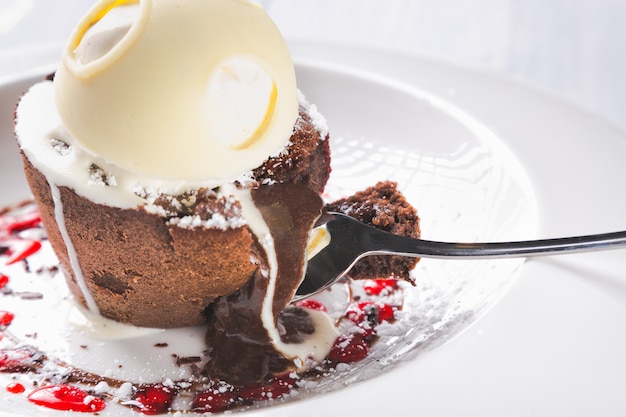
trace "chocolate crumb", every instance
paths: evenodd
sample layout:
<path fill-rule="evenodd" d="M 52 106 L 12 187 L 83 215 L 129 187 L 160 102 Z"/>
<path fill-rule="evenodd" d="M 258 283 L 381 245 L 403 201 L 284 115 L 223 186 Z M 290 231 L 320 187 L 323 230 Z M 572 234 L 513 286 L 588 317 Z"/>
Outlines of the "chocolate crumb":
<path fill-rule="evenodd" d="M 281 340 L 285 343 L 301 343 L 305 340 L 307 336 L 313 334 L 315 330 L 315 327 L 308 312 L 304 309 L 296 307 L 289 307 L 280 312 L 278 320 L 278 328 Z"/>
<path fill-rule="evenodd" d="M 189 368 L 190 368 L 191 374 L 196 378 L 200 378 L 201 376 L 201 369 L 196 363 L 192 363 Z"/>
<path fill-rule="evenodd" d="M 114 175 L 108 174 L 101 168 L 97 165 L 92 163 L 89 167 L 89 174 L 90 180 L 98 184 L 106 186 L 116 186 L 116 181 Z"/>
<path fill-rule="evenodd" d="M 153 346 L 155 347 L 160 348 L 165 348 L 169 346 L 168 343 L 157 343 Z"/>
<path fill-rule="evenodd" d="M 15 295 L 24 300 L 36 300 L 43 299 L 43 295 L 42 293 L 34 292 L 18 292 L 20 293 L 15 293 Z"/>
<path fill-rule="evenodd" d="M 199 362 L 201 362 L 201 357 L 197 356 L 181 357 L 174 355 L 176 359 L 176 365 L 179 366 L 193 364 Z"/>

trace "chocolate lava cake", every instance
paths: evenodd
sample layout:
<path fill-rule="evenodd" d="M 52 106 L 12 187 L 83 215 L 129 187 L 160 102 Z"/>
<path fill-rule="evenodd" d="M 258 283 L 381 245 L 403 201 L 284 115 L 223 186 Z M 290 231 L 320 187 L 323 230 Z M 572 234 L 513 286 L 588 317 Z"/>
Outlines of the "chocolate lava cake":
<path fill-rule="evenodd" d="M 169 397 L 160 409 L 169 413 L 174 395 L 193 397 L 192 411 L 213 412 L 206 404 L 219 391 L 232 396 L 225 408 L 247 404 L 255 396 L 243 393 L 250 384 L 263 389 L 271 382 L 290 392 L 301 374 L 363 359 L 377 339 L 375 325 L 392 320 L 401 303 L 387 306 L 385 315 L 364 314 L 348 328 L 350 339 L 342 339 L 340 321 L 325 310 L 291 302 L 304 275 L 310 233 L 323 211 L 340 211 L 388 232 L 418 238 L 420 219 L 393 182 L 383 182 L 325 207 L 321 196 L 330 174 L 329 134 L 323 117 L 297 90 L 294 65 L 281 34 L 257 3 L 243 0 L 173 2 L 168 0 L 128 1 L 100 0 L 80 21 L 67 44 L 56 75 L 33 85 L 20 101 L 15 112 L 15 132 L 28 181 L 38 207 L 40 219 L 71 293 L 81 306 L 87 323 L 115 327 L 102 318 L 133 326 L 164 329 L 205 325 L 206 348 L 191 357 L 191 377 L 177 382 L 166 378 L 147 387 L 133 386 L 130 407 L 142 406 L 140 398 L 156 388 Z M 349 274 L 354 278 L 398 278 L 408 280 L 416 258 L 372 257 L 359 262 Z M 119 387 L 132 383 L 91 374 L 78 382 L 89 385 L 111 382 Z M 69 387 L 43 387 L 30 393 L 29 401 Z M 28 372 L 45 373 L 54 360 L 42 357 Z M 143 329 L 125 328 L 137 336 Z M 66 382 L 81 372 L 65 374 Z M 357 356 L 347 343 L 356 342 Z M 22 355 L 34 359 L 38 351 Z"/>
<path fill-rule="evenodd" d="M 143 327 L 169 328 L 203 324 L 205 320 L 203 312 L 216 298 L 235 292 L 254 276 L 259 264 L 266 263 L 263 251 L 249 227 L 241 224 L 241 205 L 231 197 L 209 189 L 202 189 L 178 196 L 161 195 L 154 199 L 149 211 L 143 208 L 123 209 L 93 202 L 77 194 L 73 189 L 62 186 L 57 188 L 63 208 L 65 228 L 73 245 L 74 253 L 70 254 L 59 226 L 49 180 L 24 156 L 25 172 L 35 198 L 41 208 L 42 221 L 68 280 L 71 290 L 84 306 L 88 306 L 75 274 L 76 267 L 73 263 L 78 262 L 87 287 L 101 315 L 110 319 Z M 320 194 L 329 176 L 330 155 L 327 134 L 323 138 L 315 128 L 306 109 L 301 106 L 300 115 L 289 143 L 282 153 L 265 161 L 263 165 L 253 171 L 251 181 L 235 186 L 250 188 L 254 200 L 262 200 L 271 219 L 266 221 L 292 228 L 281 208 L 292 205 L 301 218 L 294 233 L 300 233 L 300 241 L 291 243 L 291 247 L 303 254 L 306 246 L 305 235 L 322 208 Z M 281 283 L 277 294 L 286 305 L 302 274 L 303 260 L 290 259 L 294 264 L 290 273 L 294 277 Z M 201 223 L 215 217 L 224 218 L 224 225 L 209 227 L 182 224 L 175 219 L 191 218 Z M 93 175 L 104 175 L 100 169 L 92 167 Z M 101 181 L 107 188 L 107 180 L 105 176 Z M 302 199 L 295 198 L 298 192 L 302 194 Z"/>

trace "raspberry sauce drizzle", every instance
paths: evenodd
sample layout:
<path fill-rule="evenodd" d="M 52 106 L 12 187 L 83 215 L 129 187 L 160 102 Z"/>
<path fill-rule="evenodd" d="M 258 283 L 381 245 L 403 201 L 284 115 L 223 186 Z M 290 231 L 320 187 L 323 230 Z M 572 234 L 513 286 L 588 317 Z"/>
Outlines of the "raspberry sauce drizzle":
<path fill-rule="evenodd" d="M 37 389 L 31 392 L 28 396 L 28 400 L 34 404 L 48 408 L 65 411 L 88 412 L 95 413 L 106 409 L 106 403 L 100 398 L 96 397 L 77 387 L 69 385 L 49 385 Z"/>
<path fill-rule="evenodd" d="M 25 259 L 29 256 L 37 252 L 41 247 L 41 241 L 21 237 L 20 232 L 33 228 L 40 227 L 41 221 L 38 210 L 27 203 L 22 203 L 16 207 L 17 213 L 11 214 L 15 209 L 6 214 L 6 209 L 0 217 L 0 254 L 9 255 L 5 265 L 11 265 Z"/>

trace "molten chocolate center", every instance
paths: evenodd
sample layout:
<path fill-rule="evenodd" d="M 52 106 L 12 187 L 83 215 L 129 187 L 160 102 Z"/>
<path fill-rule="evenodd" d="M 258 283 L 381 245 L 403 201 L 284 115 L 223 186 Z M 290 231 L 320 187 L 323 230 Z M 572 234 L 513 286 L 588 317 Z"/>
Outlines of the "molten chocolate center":
<path fill-rule="evenodd" d="M 206 311 L 209 323 L 206 339 L 210 358 L 204 368 L 204 373 L 210 377 L 227 379 L 235 384 L 244 384 L 261 381 L 288 370 L 294 364 L 275 350 L 262 320 L 262 306 L 268 290 L 270 272 L 267 265 L 267 256 L 257 243 L 255 256 L 259 266 L 251 280 L 235 294 L 220 298 Z M 303 276 L 305 264 L 305 255 L 309 232 L 314 222 L 320 215 L 323 203 L 318 194 L 302 183 L 279 183 L 252 191 L 253 200 L 268 226 L 273 239 L 277 260 L 277 272 L 272 304 L 274 323 L 280 329 L 281 339 L 284 343 L 298 342 L 297 333 L 312 332 L 305 324 L 310 323 L 304 316 L 308 314 L 304 311 L 296 313 L 298 320 L 289 320 L 294 311 L 281 316 L 281 312 L 290 301 Z"/>

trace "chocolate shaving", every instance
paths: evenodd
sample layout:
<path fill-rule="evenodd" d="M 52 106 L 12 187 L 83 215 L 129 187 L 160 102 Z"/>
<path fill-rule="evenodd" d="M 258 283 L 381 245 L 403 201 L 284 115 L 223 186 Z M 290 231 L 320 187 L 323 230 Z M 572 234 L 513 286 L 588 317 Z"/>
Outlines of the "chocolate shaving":
<path fill-rule="evenodd" d="M 14 294 L 24 300 L 38 300 L 43 299 L 43 295 L 42 293 L 34 292 L 18 292 Z"/>
<path fill-rule="evenodd" d="M 203 360 L 198 356 L 194 356 L 182 357 L 175 355 L 174 355 L 176 359 L 176 365 L 180 367 L 181 366 L 200 362 Z"/>

